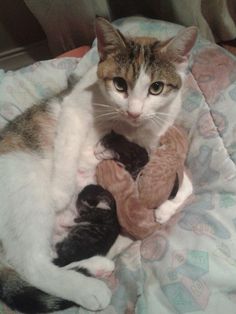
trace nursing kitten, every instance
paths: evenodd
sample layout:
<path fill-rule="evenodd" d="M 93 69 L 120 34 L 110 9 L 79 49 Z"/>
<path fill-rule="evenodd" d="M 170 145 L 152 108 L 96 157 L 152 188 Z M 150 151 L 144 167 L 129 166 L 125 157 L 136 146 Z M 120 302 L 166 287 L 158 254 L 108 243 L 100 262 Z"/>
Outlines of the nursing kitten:
<path fill-rule="evenodd" d="M 162 135 L 175 120 L 181 107 L 181 91 L 187 65 L 187 57 L 196 40 L 196 28 L 192 27 L 184 29 L 175 37 L 164 42 L 157 39 L 140 37 L 134 38 L 125 37 L 108 22 L 102 18 L 97 18 L 95 27 L 98 41 L 99 64 L 91 68 L 71 91 L 42 105 L 34 106 L 8 124 L 1 134 L 0 151 L 0 217 L 0 238 L 4 251 L 4 261 L 14 274 L 15 284 L 19 275 L 31 285 L 58 298 L 48 296 L 39 300 L 50 311 L 60 308 L 60 297 L 91 310 L 99 310 L 105 308 L 110 302 L 111 292 L 103 282 L 95 278 L 85 276 L 68 268 L 59 268 L 51 262 L 52 251 L 51 246 L 56 213 L 67 209 L 74 195 L 89 183 L 94 183 L 96 166 L 98 162 L 94 154 L 96 143 L 106 134 L 113 130 L 150 151 L 158 146 L 158 137 Z M 91 261 L 78 262 L 89 270 L 111 268 L 111 261 L 101 257 L 94 257 Z M 182 186 L 191 185 L 187 175 L 177 194 L 183 192 Z M 4 270 L 0 271 L 0 281 L 4 276 Z"/>
<path fill-rule="evenodd" d="M 89 258 L 96 255 L 106 255 L 118 236 L 120 231 L 120 227 L 118 221 L 116 211 L 116 204 L 112 194 L 98 185 L 88 185 L 80 192 L 76 204 L 79 213 L 79 217 L 75 219 L 76 225 L 72 227 L 67 237 L 61 242 L 56 244 L 56 250 L 58 257 L 54 259 L 54 263 L 59 266 L 64 266 L 73 262 Z"/>
<path fill-rule="evenodd" d="M 135 180 L 138 174 L 141 170 L 148 162 L 149 159 L 147 151 L 143 148 L 135 143 L 129 141 L 123 136 L 113 131 L 103 137 L 99 144 L 100 152 L 99 157 L 103 159 L 113 159 L 118 162 L 124 165 L 125 169 L 129 172 L 134 180 Z M 97 147 L 95 152 L 98 153 Z"/>

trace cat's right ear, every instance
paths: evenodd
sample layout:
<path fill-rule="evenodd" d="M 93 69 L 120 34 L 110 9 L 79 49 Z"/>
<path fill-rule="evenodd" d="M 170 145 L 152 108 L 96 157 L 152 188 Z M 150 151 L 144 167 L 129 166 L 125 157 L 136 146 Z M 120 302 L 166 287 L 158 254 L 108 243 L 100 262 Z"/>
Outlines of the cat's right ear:
<path fill-rule="evenodd" d="M 118 50 L 122 50 L 126 48 L 126 44 L 125 39 L 122 34 L 109 23 L 106 19 L 101 17 L 97 17 L 95 21 L 95 30 L 97 38 L 97 43 L 100 60 L 104 60 L 107 56 L 108 54 Z"/>

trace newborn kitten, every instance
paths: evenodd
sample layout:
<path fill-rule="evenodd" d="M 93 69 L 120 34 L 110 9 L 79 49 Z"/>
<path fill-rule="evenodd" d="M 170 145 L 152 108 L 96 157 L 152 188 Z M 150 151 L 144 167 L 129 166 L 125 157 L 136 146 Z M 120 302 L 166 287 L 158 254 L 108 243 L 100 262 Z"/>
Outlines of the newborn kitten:
<path fill-rule="evenodd" d="M 113 131 L 103 137 L 100 143 L 104 148 L 103 152 L 107 151 L 111 153 L 111 157 L 116 161 L 122 163 L 127 171 L 131 174 L 132 178 L 135 180 L 138 174 L 141 170 L 147 163 L 149 159 L 147 151 L 144 148 L 133 142 L 129 141 L 123 136 Z"/>
<path fill-rule="evenodd" d="M 115 241 L 120 231 L 120 227 L 118 221 L 116 211 L 116 204 L 112 194 L 98 185 L 89 185 L 80 192 L 76 204 L 79 213 L 79 217 L 75 219 L 76 224 L 70 231 L 66 238 L 61 242 L 56 244 L 56 249 L 58 256 L 54 261 L 55 264 L 59 266 L 64 266 L 73 262 L 89 258 L 96 255 L 106 255 L 106 254 Z"/>

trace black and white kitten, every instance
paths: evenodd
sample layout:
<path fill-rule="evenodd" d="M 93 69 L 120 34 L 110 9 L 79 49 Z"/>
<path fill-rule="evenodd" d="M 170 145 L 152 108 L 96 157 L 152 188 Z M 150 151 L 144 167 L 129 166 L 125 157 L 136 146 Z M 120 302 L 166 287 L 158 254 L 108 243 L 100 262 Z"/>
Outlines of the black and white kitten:
<path fill-rule="evenodd" d="M 96 255 L 106 255 L 118 236 L 120 231 L 118 220 L 116 213 L 116 204 L 112 194 L 98 185 L 88 185 L 80 192 L 76 204 L 79 213 L 79 217 L 75 219 L 76 224 L 70 231 L 66 238 L 61 242 L 57 243 L 56 250 L 58 256 L 54 261 L 55 264 L 59 266 L 64 266 L 73 262 L 89 258 Z"/>

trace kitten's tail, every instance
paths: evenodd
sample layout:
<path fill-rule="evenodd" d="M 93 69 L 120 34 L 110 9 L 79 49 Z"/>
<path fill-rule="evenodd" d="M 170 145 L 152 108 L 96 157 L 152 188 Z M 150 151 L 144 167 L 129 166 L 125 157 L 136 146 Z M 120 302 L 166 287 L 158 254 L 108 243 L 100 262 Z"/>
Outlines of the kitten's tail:
<path fill-rule="evenodd" d="M 66 309 L 73 306 L 77 306 L 73 302 L 56 297 L 48 294 L 30 285 L 19 277 L 19 276 L 13 269 L 9 268 L 3 268 L 0 272 L 0 300 L 12 309 L 20 312 L 29 314 L 42 313 L 46 313 Z"/>

